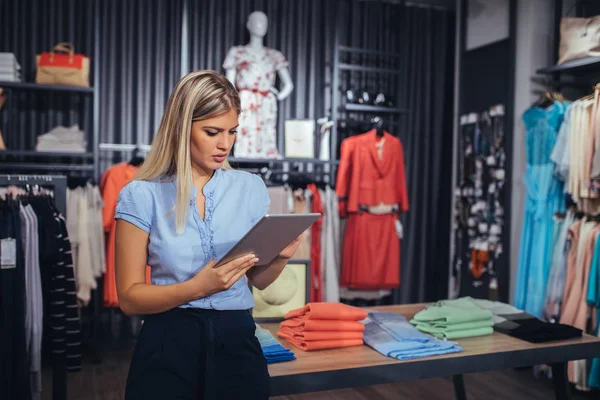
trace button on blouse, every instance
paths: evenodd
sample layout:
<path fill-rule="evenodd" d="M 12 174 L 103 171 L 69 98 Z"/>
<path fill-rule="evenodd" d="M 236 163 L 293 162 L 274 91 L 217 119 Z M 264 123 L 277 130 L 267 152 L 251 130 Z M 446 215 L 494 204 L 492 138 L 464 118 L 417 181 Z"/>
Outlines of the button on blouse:
<path fill-rule="evenodd" d="M 176 179 L 167 179 L 148 181 L 134 180 L 124 187 L 119 196 L 116 211 L 115 219 L 122 219 L 128 221 L 149 234 L 148 257 L 148 264 L 151 268 L 152 283 L 156 285 L 165 285 L 183 282 L 193 277 L 212 259 L 217 260 L 224 256 L 268 211 L 270 202 L 266 186 L 261 178 L 245 171 L 227 170 L 215 170 L 214 175 L 202 189 L 205 196 L 205 219 L 201 218 L 196 206 L 197 189 L 192 185 L 192 191 L 189 202 L 190 206 L 184 232 L 178 235 L 175 226 Z M 224 310 L 239 310 L 252 308 L 254 304 L 253 298 L 245 278 L 241 278 L 229 290 L 196 300 L 181 306 L 198 308 Z"/>

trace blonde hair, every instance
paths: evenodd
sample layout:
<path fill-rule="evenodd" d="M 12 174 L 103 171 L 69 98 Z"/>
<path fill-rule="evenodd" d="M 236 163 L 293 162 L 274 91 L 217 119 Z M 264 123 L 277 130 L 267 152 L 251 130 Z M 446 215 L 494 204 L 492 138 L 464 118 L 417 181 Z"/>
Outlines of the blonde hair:
<path fill-rule="evenodd" d="M 234 109 L 239 115 L 241 108 L 238 92 L 232 84 L 222 75 L 214 71 L 201 70 L 192 72 L 183 77 L 176 85 L 169 98 L 156 135 L 153 140 L 151 149 L 134 180 L 153 180 L 176 176 L 177 180 L 175 215 L 177 233 L 183 233 L 189 209 L 192 180 L 191 153 L 191 138 L 192 122 L 212 118 Z M 232 169 L 227 159 L 224 164 L 224 169 Z"/>

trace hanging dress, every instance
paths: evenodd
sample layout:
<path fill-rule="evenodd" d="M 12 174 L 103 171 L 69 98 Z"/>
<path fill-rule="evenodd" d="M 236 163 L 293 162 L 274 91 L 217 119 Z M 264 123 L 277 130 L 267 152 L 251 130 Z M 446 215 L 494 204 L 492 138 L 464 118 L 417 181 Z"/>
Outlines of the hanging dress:
<path fill-rule="evenodd" d="M 236 78 L 235 85 L 239 92 L 242 112 L 239 118 L 239 126 L 234 149 L 234 156 L 238 158 L 264 158 L 273 159 L 278 157 L 276 138 L 277 108 L 277 97 L 274 92 L 274 88 L 277 71 L 289 65 L 283 55 L 277 50 L 266 48 L 261 52 L 250 50 L 244 46 L 234 46 L 228 51 L 222 68 L 236 70 Z"/>
<path fill-rule="evenodd" d="M 344 139 L 341 146 L 339 165 L 336 184 L 340 218 L 348 218 L 344 235 L 340 286 L 352 289 L 368 290 L 389 289 L 397 288 L 400 283 L 400 242 L 396 228 L 396 222 L 399 218 L 399 213 L 406 212 L 409 207 L 404 164 L 404 151 L 400 140 L 387 132 L 379 139 L 375 130 Z M 373 211 L 376 206 L 390 206 L 391 212 L 378 214 Z M 383 142 L 381 157 L 377 145 Z"/>
<path fill-rule="evenodd" d="M 596 315 L 596 323 L 593 334 L 600 337 L 600 240 L 597 240 L 595 246 L 588 284 L 587 301 L 588 305 L 595 309 Z M 589 376 L 588 385 L 593 388 L 600 389 L 600 357 L 599 357 L 592 360 L 592 364 Z"/>
<path fill-rule="evenodd" d="M 545 293 L 551 264 L 552 248 L 554 225 L 553 216 L 555 212 L 563 210 L 565 201 L 562 183 L 555 176 L 555 166 L 550 157 L 556 141 L 566 108 L 565 104 L 557 101 L 547 109 L 536 107 L 532 107 L 524 113 L 523 118 L 526 129 L 526 147 L 527 167 L 523 179 L 526 191 L 525 206 L 521 239 L 521 244 L 514 301 L 515 306 L 541 318 L 545 297 Z"/>

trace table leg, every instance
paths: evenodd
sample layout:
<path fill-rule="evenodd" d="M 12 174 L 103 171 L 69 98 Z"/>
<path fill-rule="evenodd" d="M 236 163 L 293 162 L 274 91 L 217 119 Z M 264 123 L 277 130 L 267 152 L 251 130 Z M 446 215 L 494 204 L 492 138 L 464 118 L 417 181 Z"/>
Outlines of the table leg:
<path fill-rule="evenodd" d="M 467 400 L 465 387 L 464 384 L 463 375 L 455 375 L 452 377 L 454 386 L 455 396 L 457 400 Z"/>
<path fill-rule="evenodd" d="M 551 364 L 555 396 L 556 400 L 566 400 L 570 399 L 570 386 L 567 373 L 568 367 L 568 363 L 567 362 L 563 363 Z"/>

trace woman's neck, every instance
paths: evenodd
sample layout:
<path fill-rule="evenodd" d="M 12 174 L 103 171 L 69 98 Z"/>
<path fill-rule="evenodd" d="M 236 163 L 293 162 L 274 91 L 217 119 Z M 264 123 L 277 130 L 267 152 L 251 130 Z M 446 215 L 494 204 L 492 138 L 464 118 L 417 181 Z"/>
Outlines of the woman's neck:
<path fill-rule="evenodd" d="M 206 170 L 202 168 L 198 167 L 192 167 L 192 180 L 195 187 L 201 192 L 206 183 L 211 179 L 215 172 L 215 170 L 211 169 Z"/>

